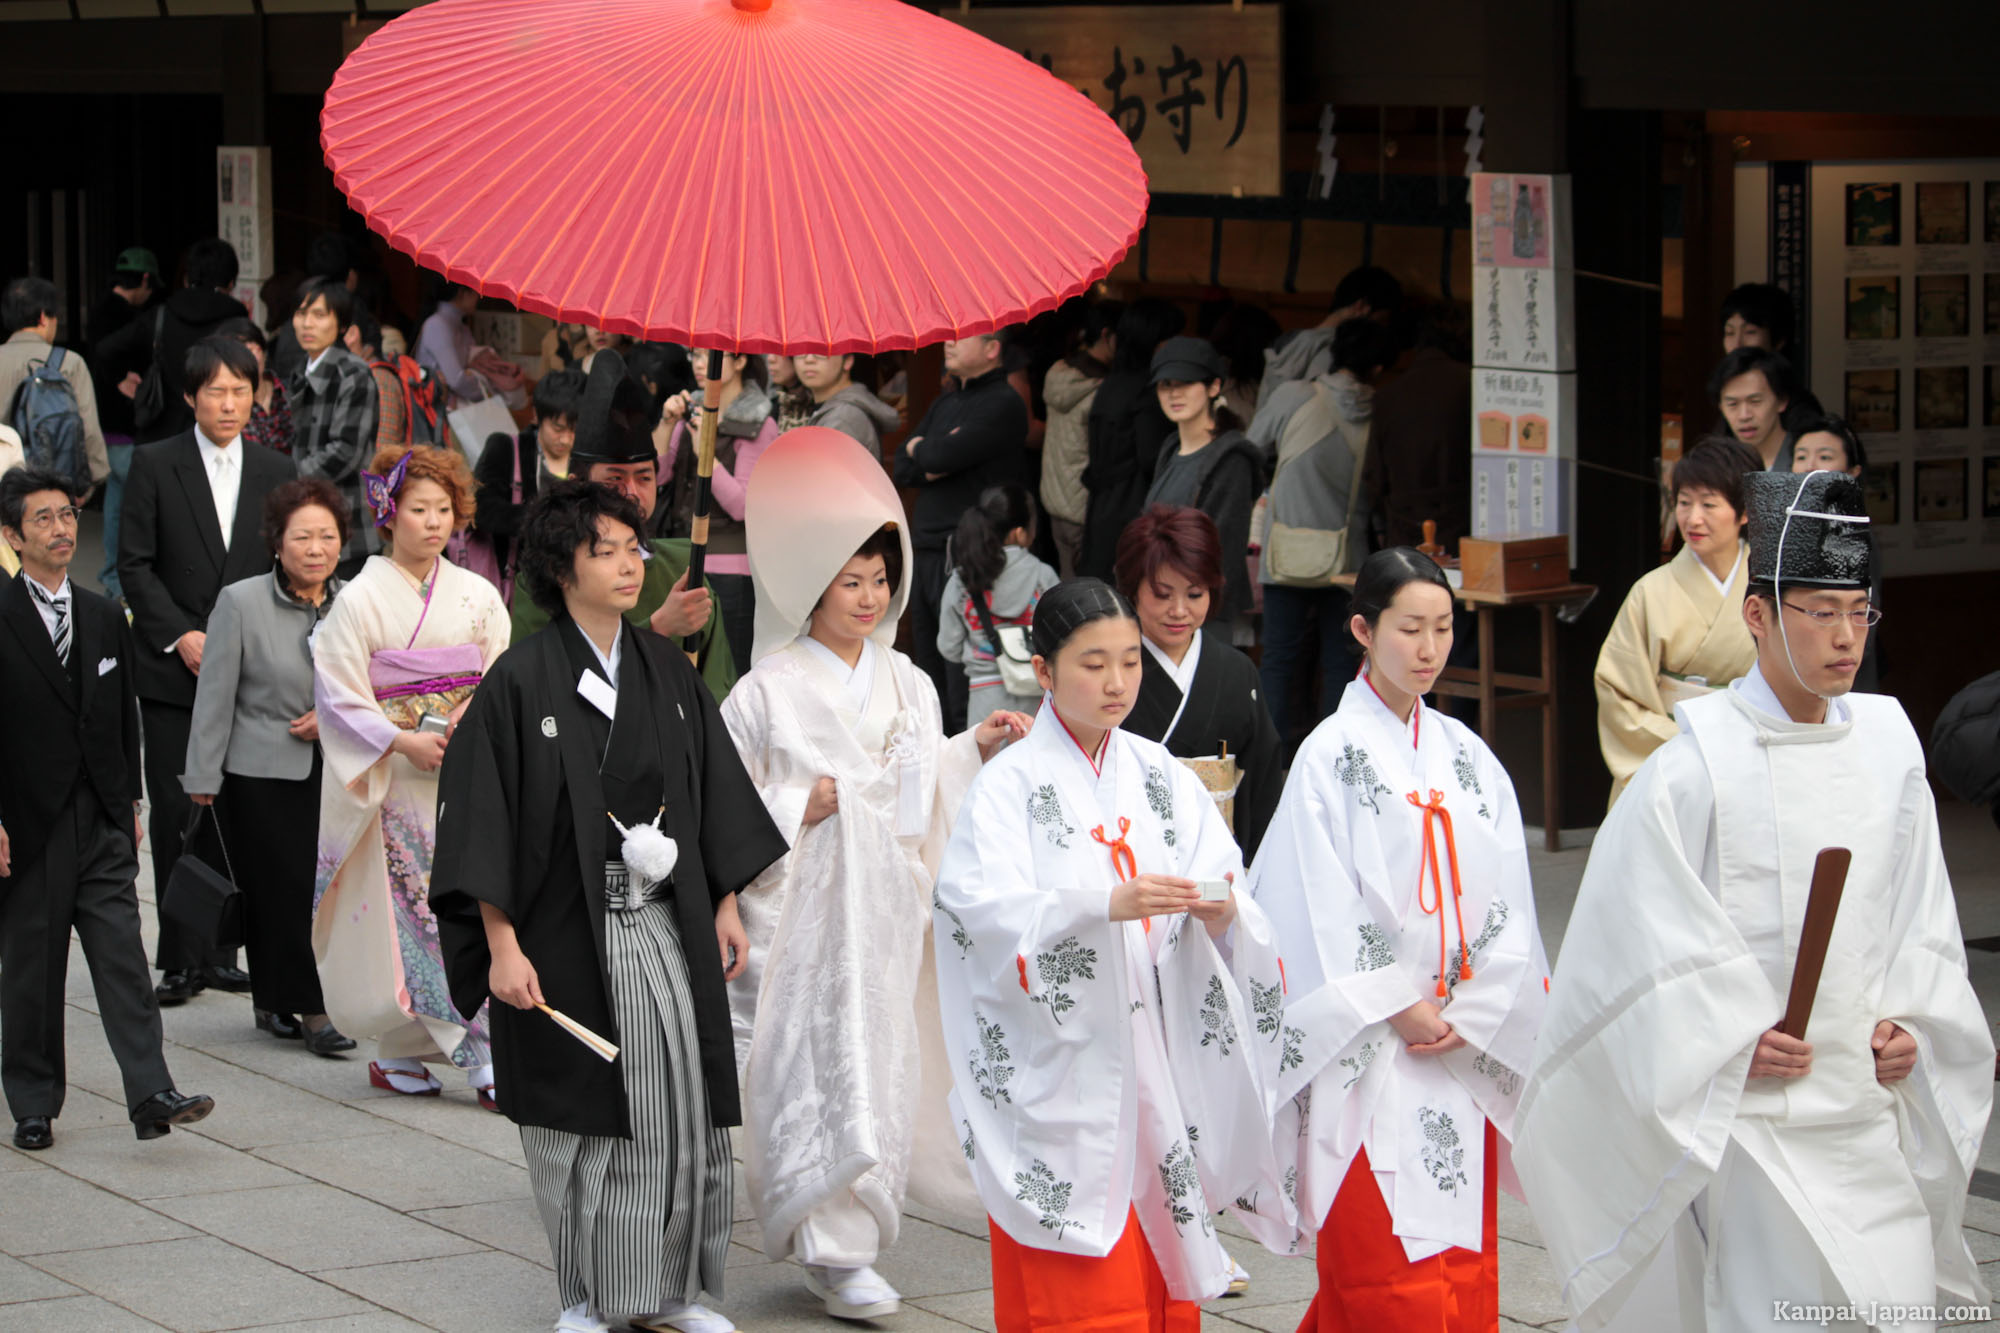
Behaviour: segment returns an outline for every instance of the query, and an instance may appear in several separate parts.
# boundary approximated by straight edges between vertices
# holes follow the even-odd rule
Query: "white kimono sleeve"
[[[1016,1239],[1075,1254],[1103,1256],[1126,1228],[1130,1177],[1119,1185],[1120,1163],[1131,1159],[1117,1141],[1128,1077],[1128,1011],[1124,930],[1109,920],[1109,890],[1100,881],[1081,888],[1062,874],[1038,875],[1034,838],[1063,851],[1081,851],[1086,834],[1054,809],[1045,825],[1030,816],[1027,774],[988,768],[968,795],[942,861],[934,895],[934,940],[941,1016],[956,1086],[952,1101],[976,1187],[993,1221]]]
[[[1613,808],[1597,836],[1565,938],[1528,1082],[1516,1115],[1512,1159],[1572,1311],[1583,1329],[1599,1328],[1617,1310],[1653,1253],[1722,1160],[1757,1039],[1781,1017],[1781,1003],[1755,956],[1700,875],[1698,867],[1714,798],[1704,761],[1692,736],[1681,736],[1656,753]]]
[[[1390,951],[1393,934],[1382,929],[1347,863],[1346,804],[1338,797],[1343,785],[1327,767],[1302,751],[1263,841],[1250,877],[1252,895],[1268,919],[1277,938],[1287,941],[1285,970],[1289,988],[1284,1020],[1288,1028],[1277,1097],[1291,1098],[1371,1026],[1425,999]]]
[[[1963,1301],[1984,1302],[1988,1296],[1961,1230],[1968,1188],[1992,1105],[1994,1041],[1969,978],[1955,902],[1943,863],[1933,798],[1919,768],[1907,786],[1898,827],[1908,830],[1909,843],[1897,862],[1895,939],[1881,1001],[1883,1015],[1914,1034],[1920,1050],[1912,1075],[1893,1086],[1901,1143],[1931,1218],[1940,1288]]]

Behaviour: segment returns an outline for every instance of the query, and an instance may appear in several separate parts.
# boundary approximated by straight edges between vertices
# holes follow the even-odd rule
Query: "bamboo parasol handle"
[[[719,418],[717,383],[722,375],[722,351],[709,350],[702,383],[703,399],[697,431],[696,493],[690,532],[690,561],[687,571],[687,587],[691,590],[701,587],[705,576],[705,563]],[[702,633],[698,631],[684,639],[683,647],[692,662],[699,657]]]

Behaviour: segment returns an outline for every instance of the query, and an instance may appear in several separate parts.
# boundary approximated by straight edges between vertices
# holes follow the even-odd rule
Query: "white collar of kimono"
[[[1748,547],[1747,542],[1739,540],[1737,555],[1727,580],[1718,579],[1705,561],[1695,556],[1695,562],[1719,593],[1727,597],[1743,567]]]
[[[1739,692],[1744,700],[1771,717],[1789,723],[1792,719],[1761,672],[1761,664],[1753,664],[1751,670],[1732,684],[1732,688]],[[1851,720],[1851,711],[1842,698],[1833,696],[1826,699],[1827,713],[1822,725],[1845,724]]]
[[[1031,729],[1030,736],[1041,734],[1050,736],[1050,743],[1066,754],[1080,760],[1089,767],[1094,777],[1101,778],[1115,728],[1107,729],[1093,753],[1086,750],[1068,725],[1057,712],[1052,699],[1045,697],[1042,713],[1046,716],[1038,717],[1036,727]],[[1044,726],[1051,721],[1055,723],[1053,727]]]
[[[1192,634],[1188,648],[1178,666],[1166,651],[1149,638],[1142,635],[1142,643],[1149,653],[1167,672],[1185,697],[1191,693],[1201,652],[1202,631],[1198,626]],[[1171,726],[1166,734],[1171,734]]]
[[[608,654],[601,650],[590,636],[579,629],[580,634],[603,670],[605,677],[615,690],[619,682],[619,668],[622,656],[623,624],[622,619]]]
[[[1421,723],[1425,708],[1422,698],[1417,696],[1408,721],[1398,717],[1388,705],[1371,681],[1365,664],[1356,680],[1348,688],[1348,694],[1359,698],[1363,707],[1371,710],[1381,724],[1407,738],[1414,751],[1420,745]]]
[[[872,694],[877,664],[876,644],[870,639],[863,639],[861,653],[855,665],[851,667],[830,648],[811,636],[802,634],[795,640],[825,666],[843,686],[850,703],[857,712],[865,712]]]

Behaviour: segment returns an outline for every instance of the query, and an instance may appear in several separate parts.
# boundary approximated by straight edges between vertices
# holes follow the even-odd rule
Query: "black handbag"
[[[207,950],[232,950],[243,946],[243,901],[221,835],[219,820],[215,820],[216,845],[221,849],[225,873],[219,872],[190,849],[204,813],[214,820],[213,807],[196,804],[183,837],[183,852],[177,860],[159,904],[159,912]]]

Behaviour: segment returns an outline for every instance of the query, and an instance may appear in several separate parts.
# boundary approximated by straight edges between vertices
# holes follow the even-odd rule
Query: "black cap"
[[[658,407],[644,387],[628,375],[623,358],[614,350],[604,349],[595,353],[584,394],[578,407],[575,440],[570,458],[573,469],[597,463],[621,465],[655,461],[657,454],[651,433],[658,417]]]
[[[1868,590],[1873,543],[1861,483],[1843,472],[1821,471],[1805,474],[1766,471],[1745,474],[1744,487],[1750,545],[1749,569],[1751,582],[1850,590]]]
[[[1206,384],[1226,377],[1226,371],[1221,356],[1207,340],[1195,337],[1177,336],[1166,340],[1158,346],[1151,363],[1150,383],[1157,384],[1166,381]]]

